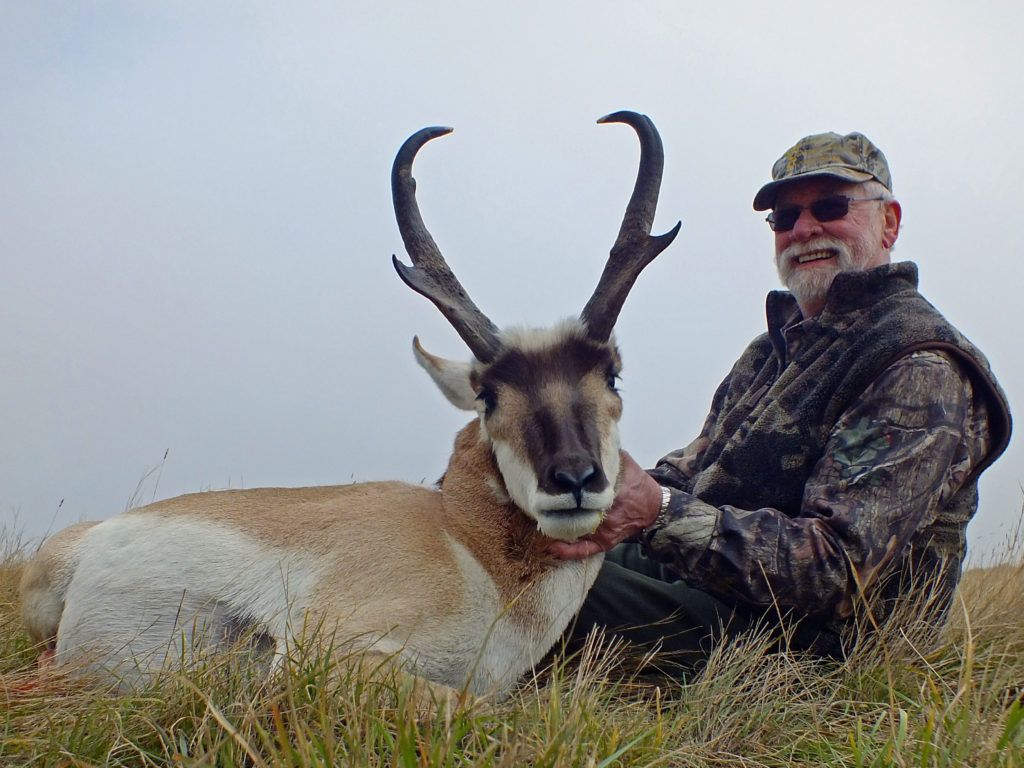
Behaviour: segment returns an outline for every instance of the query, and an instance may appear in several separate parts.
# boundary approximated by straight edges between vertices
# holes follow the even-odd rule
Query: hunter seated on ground
[[[884,155],[864,135],[831,133],[805,137],[774,164],[771,180],[754,197],[754,210],[770,210],[767,221],[774,235],[776,266],[785,290],[767,296],[767,330],[747,347],[717,390],[702,431],[688,446],[665,455],[649,473],[627,460],[621,490],[598,532],[575,543],[551,546],[563,558],[610,550],[575,626],[576,638],[598,624],[644,646],[660,645],[686,663],[700,660],[724,632],[787,616],[789,646],[829,656],[843,656],[865,625],[864,597],[870,601],[877,619],[889,615],[895,602],[930,600],[929,622],[941,622],[961,574],[967,524],[978,507],[977,478],[1007,447],[1011,425],[1008,403],[983,354],[918,293],[916,264],[890,261],[902,215]],[[673,354],[674,338],[666,336],[663,354]]]

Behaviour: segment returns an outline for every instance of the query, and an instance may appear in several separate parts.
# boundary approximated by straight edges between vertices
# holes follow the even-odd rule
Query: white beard
[[[792,244],[776,257],[776,266],[781,283],[791,291],[801,306],[823,301],[825,296],[835,277],[840,272],[858,269],[861,261],[846,243],[838,239],[822,235],[806,243]],[[799,256],[822,250],[831,250],[834,254],[833,258],[813,268],[802,268],[796,261]]]

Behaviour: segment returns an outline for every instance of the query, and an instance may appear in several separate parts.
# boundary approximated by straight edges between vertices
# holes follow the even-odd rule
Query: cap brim
[[[875,178],[872,174],[865,172],[843,167],[835,167],[831,168],[819,168],[805,173],[795,174],[782,179],[770,182],[762,187],[757,193],[753,201],[753,209],[758,212],[773,208],[779,190],[782,186],[798,180],[815,177],[825,176],[852,182],[861,183]]]

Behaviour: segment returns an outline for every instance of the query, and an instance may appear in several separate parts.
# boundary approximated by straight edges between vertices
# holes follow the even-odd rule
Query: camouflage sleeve
[[[984,408],[975,403],[969,379],[945,352],[916,352],[894,363],[856,400],[835,425],[824,451],[806,484],[800,514],[794,518],[770,508],[743,510],[728,506],[716,508],[683,491],[673,490],[669,509],[645,534],[646,547],[655,558],[671,563],[688,584],[719,596],[756,605],[776,604],[809,615],[844,617],[850,608],[859,583],[867,589],[883,566],[920,530],[934,521],[939,505],[960,488],[973,465],[984,457],[989,442]]]

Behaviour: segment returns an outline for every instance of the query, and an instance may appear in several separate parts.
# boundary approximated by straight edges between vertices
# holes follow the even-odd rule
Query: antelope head
[[[416,132],[400,148],[392,169],[392,190],[397,222],[413,267],[392,258],[399,276],[412,288],[434,302],[475,356],[468,364],[432,356],[414,339],[414,355],[453,405],[478,413],[482,438],[488,441],[509,498],[537,523],[543,535],[570,541],[595,530],[614,497],[619,468],[618,422],[623,408],[616,386],[621,360],[611,334],[619,312],[638,274],[676,237],[680,224],[662,236],[650,236],[664,165],[662,142],[652,122],[645,115],[620,111],[600,119],[599,123],[627,123],[637,132],[641,146],[640,170],[620,230],[598,285],[579,317],[545,330],[499,330],[473,303],[452,272],[423,223],[415,197],[415,182],[411,173],[414,156],[426,142],[451,132],[451,128],[431,127]]]

